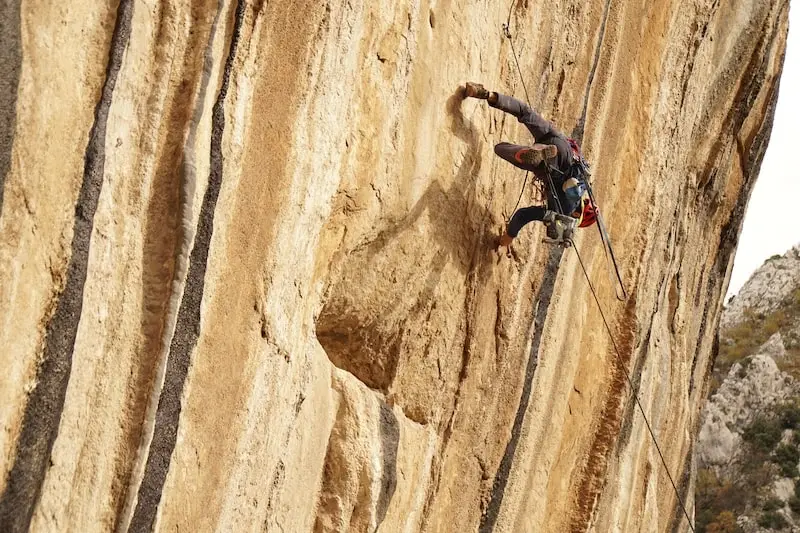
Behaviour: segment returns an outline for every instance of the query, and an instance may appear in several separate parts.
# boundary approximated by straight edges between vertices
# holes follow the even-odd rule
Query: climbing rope
[[[504,35],[509,41],[518,72],[520,73],[520,80],[524,90],[526,97],[526,101],[529,102],[531,101],[524,79],[521,74],[521,69],[517,53],[514,44],[510,30],[509,22],[502,25]]]
[[[593,286],[578,249],[574,242],[570,239],[568,243],[573,247],[585,277],[595,301],[617,357],[644,420],[649,433],[672,486],[680,506],[692,532],[696,531],[694,526],[675,482],[671,474],[654,432],[640,400],[637,392],[604,313],[596,292]],[[522,86],[526,96],[527,102],[531,101],[523,76],[510,29],[510,20],[516,0],[513,0],[510,7],[507,21],[502,26],[504,36],[508,39]],[[549,165],[546,164],[548,185],[552,196],[557,204],[559,212],[563,214],[563,210],[554,185]],[[612,249],[611,254],[618,279],[623,292],[624,299],[628,297],[614,258]],[[599,226],[604,248],[608,254],[606,243],[608,236],[603,226]],[[513,212],[519,204],[527,179],[527,170],[521,193]],[[620,299],[619,293],[616,298]]]
[[[572,245],[592,294],[596,303],[603,322],[611,340],[611,342],[627,381],[631,388],[635,400],[644,419],[645,423],[665,470],[674,490],[677,499],[684,514],[687,519],[691,532],[695,531],[694,526],[675,482],[671,474],[654,432],[640,400],[637,392],[615,340],[612,332],[604,313],[598,297],[589,277],[577,247],[572,241]]]
[[[601,242],[603,246],[606,259],[607,271],[610,281],[615,287],[615,295],[618,301],[624,302],[628,296],[616,259],[610,237],[604,223],[602,215],[598,212],[596,222],[600,236]],[[598,205],[594,197],[591,185],[587,182],[587,188],[590,199],[593,205]],[[613,265],[614,272],[616,276],[616,282],[613,278],[611,271],[611,265]]]
[[[529,171],[526,170],[525,175],[525,177],[518,198],[514,207],[511,212],[513,217],[513,213],[515,213],[520,203],[522,197],[524,193],[527,182]]]
[[[510,20],[514,4],[516,0],[514,0],[511,5],[506,23],[502,25],[503,34],[508,39],[519,77],[527,102],[531,102],[530,96],[522,74],[519,60],[510,29]],[[564,214],[562,207],[555,188],[550,170],[550,166],[546,163],[547,173],[547,178],[550,194],[555,200],[560,214]],[[521,189],[519,197],[512,214],[515,212],[523,195],[529,172],[526,170],[525,180]]]
[[[506,22],[502,26],[504,35],[509,41],[516,64],[517,70],[520,74],[519,78],[526,96],[526,101],[530,102],[530,98],[524,79],[521,74],[521,70],[518,58],[510,31],[510,23],[514,5],[517,0],[513,0],[510,6]],[[516,211],[519,206],[522,197],[524,193],[530,171],[526,170],[524,180],[516,203],[511,212],[512,216]]]

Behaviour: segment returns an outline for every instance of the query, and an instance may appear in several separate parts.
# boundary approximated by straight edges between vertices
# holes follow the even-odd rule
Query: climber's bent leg
[[[516,211],[509,222],[507,230],[508,235],[512,237],[516,237],[523,226],[533,221],[542,221],[547,210],[543,207],[539,206],[531,206],[529,207],[521,208]]]
[[[524,151],[530,149],[530,146],[518,145],[506,142],[502,142],[495,145],[494,150],[498,156],[519,168],[525,170],[534,171],[533,167],[523,162],[521,158],[517,158],[518,153],[521,156]]]
[[[535,144],[532,146],[523,146],[505,142],[496,144],[494,150],[498,156],[507,161],[524,170],[533,171],[545,160],[550,160],[556,156],[557,152],[557,148],[553,145]]]

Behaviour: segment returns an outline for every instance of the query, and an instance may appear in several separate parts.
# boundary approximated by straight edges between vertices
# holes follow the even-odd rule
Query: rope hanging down
[[[606,259],[607,270],[611,284],[615,286],[615,295],[617,300],[623,302],[627,299],[628,295],[621,276],[611,242],[610,236],[606,228],[601,214],[598,212],[596,224],[598,228]],[[594,206],[598,205],[594,197],[591,185],[586,181],[589,198]],[[616,282],[613,278],[611,272],[611,264],[613,266],[616,277]]]
[[[599,311],[617,357],[644,420],[649,433],[669,479],[681,509],[686,518],[691,531],[695,532],[694,525],[670,471],[648,418],[642,405],[631,378],[604,313],[598,297],[581,257],[577,247],[572,241],[572,245]],[[509,27],[511,15],[515,1],[511,5],[507,22],[502,27],[505,37],[509,40],[519,76],[528,102],[531,101],[525,84]],[[616,274],[623,292],[623,300],[627,298],[627,293],[622,282],[610,244],[610,240],[602,222],[599,227],[604,248],[608,256],[609,250],[616,270]],[[562,211],[555,189],[551,175],[548,167],[548,178],[550,190],[559,205],[559,211]],[[593,196],[590,191],[591,199],[594,203]],[[523,192],[525,184],[523,182]],[[619,293],[616,298],[620,298]]]
[[[663,465],[674,490],[675,494],[683,513],[687,519],[691,532],[695,531],[694,526],[664,457],[653,430],[639,398],[625,363],[622,357],[604,313],[598,297],[589,277],[577,247],[573,242],[572,246],[575,251],[577,257],[585,277],[598,308],[603,322],[611,340],[613,347],[634,397],[637,405],[642,414],[647,428]]]
[[[512,1],[512,7],[509,11],[508,20],[502,26],[504,36],[509,40],[510,45],[520,79],[527,102],[531,102],[528,90],[521,72],[521,68],[510,30],[510,19],[514,3]],[[555,199],[557,204],[559,213],[564,215],[563,209],[558,198],[552,178],[549,169],[549,165],[545,165],[548,167],[548,186],[550,191],[550,195]],[[512,215],[517,210],[526,186],[529,173],[526,169],[525,178],[518,199],[512,212]]]
[[[509,41],[516,64],[517,69],[520,74],[520,80],[526,97],[526,101],[530,102],[530,98],[524,79],[521,75],[521,70],[510,31],[510,22],[513,9],[516,0],[513,0],[509,10],[507,21],[502,26],[504,35]],[[513,216],[519,206],[522,197],[524,193],[530,171],[526,170],[524,179],[517,202],[511,212]]]

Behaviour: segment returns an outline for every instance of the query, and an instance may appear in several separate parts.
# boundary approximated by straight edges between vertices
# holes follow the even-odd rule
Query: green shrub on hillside
[[[736,485],[730,479],[720,479],[712,469],[700,468],[698,472],[695,490],[697,510],[696,523],[698,533],[740,533],[738,527],[731,529],[731,525],[736,526],[735,517],[744,511],[749,492]]]
[[[762,505],[762,510],[766,512],[776,511],[784,506],[783,502],[779,499],[773,497],[766,500]]]
[[[747,442],[757,451],[764,453],[770,453],[781,439],[782,433],[781,423],[777,418],[761,415],[754,420],[749,426],[745,428],[742,434],[743,439]]]
[[[766,512],[761,515],[758,520],[758,525],[765,528],[774,529],[783,529],[789,525],[785,518],[781,515],[776,512]]]
[[[793,496],[788,500],[788,504],[793,513],[797,515],[800,515],[800,500],[797,496]]]
[[[800,451],[795,444],[779,444],[775,450],[775,462],[780,468],[782,473],[785,477],[794,478],[798,476],[798,472],[797,465],[800,460]]]
[[[779,407],[778,414],[783,429],[796,429],[800,428],[800,406],[795,402],[790,402]]]

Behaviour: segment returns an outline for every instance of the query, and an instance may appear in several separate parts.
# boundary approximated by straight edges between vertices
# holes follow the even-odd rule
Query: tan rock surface
[[[516,3],[238,1],[53,3],[27,0],[0,10],[3,93],[0,103],[0,272],[2,464],[0,523],[2,531],[659,531],[686,530],[674,492],[623,375],[629,370],[682,497],[691,500],[690,453],[710,370],[715,333],[741,219],[768,137],[785,45],[788,1],[527,1]],[[502,140],[530,142],[526,130],[479,101],[461,101],[457,87],[468,78],[523,98],[509,41],[499,31],[508,16],[532,105],[583,143],[631,297],[617,304],[595,231],[582,231],[577,242],[622,356],[618,360],[573,251],[541,245],[542,227],[526,227],[511,260],[493,250],[493,239],[519,195],[523,174],[492,155],[492,145]],[[535,203],[530,187],[522,203]]]

